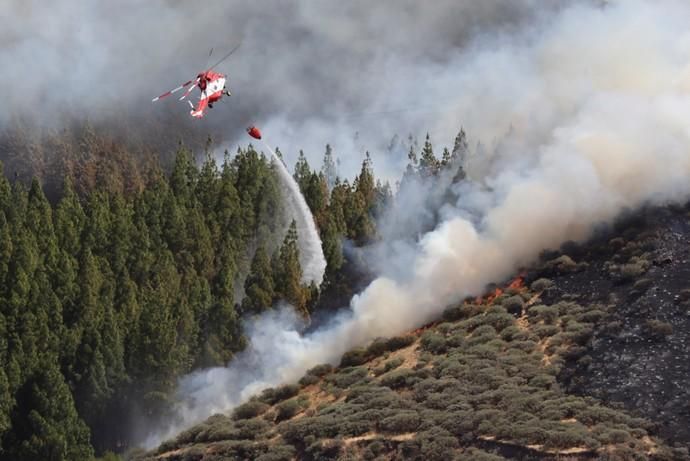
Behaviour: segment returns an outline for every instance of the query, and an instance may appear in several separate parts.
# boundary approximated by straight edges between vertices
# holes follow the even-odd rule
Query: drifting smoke
[[[473,157],[467,166],[476,182],[460,185],[460,202],[443,210],[443,221],[413,246],[398,245],[388,261],[412,261],[406,269],[391,267],[351,301],[351,309],[327,326],[301,337],[298,324],[284,311],[268,313],[252,326],[251,347],[228,367],[197,372],[183,379],[180,386],[182,424],[186,425],[220,411],[226,411],[265,386],[296,380],[310,367],[321,362],[336,363],[343,352],[377,337],[398,334],[437,317],[446,306],[481,292],[488,282],[504,279],[521,266],[531,263],[542,249],[558,247],[564,240],[586,240],[595,224],[610,222],[625,209],[687,200],[690,193],[690,43],[690,7],[684,2],[624,1],[601,6],[588,4],[574,5],[518,31],[478,36],[463,51],[434,67],[427,62],[424,72],[439,88],[429,96],[446,95],[470,135],[494,145],[480,158]],[[436,128],[443,130],[458,124],[454,118],[440,118]]]
[[[300,254],[300,264],[303,269],[302,282],[308,284],[312,282],[319,286],[322,281],[326,266],[326,262],[317,228],[312,214],[295,180],[287,170],[281,159],[276,155],[274,150],[264,141],[264,143],[271,154],[274,162],[278,169],[279,175],[288,191],[287,203],[289,215],[295,220],[298,234],[298,246]]]
[[[201,4],[172,0],[100,2],[77,3],[71,0],[53,0],[48,7],[38,0],[5,0],[0,3],[0,87],[4,89],[0,129],[16,116],[28,116],[51,127],[86,117],[96,125],[109,127],[115,118],[127,137],[159,142],[150,136],[171,137],[173,145],[182,133],[185,141],[195,135],[203,142],[210,133],[215,141],[233,145],[247,143],[244,127],[256,123],[280,147],[288,164],[292,165],[303,148],[312,167],[320,164],[326,143],[330,142],[341,161],[341,174],[350,177],[359,169],[366,147],[375,153],[396,134],[422,136],[428,128],[429,110],[447,109],[448,95],[457,93],[457,83],[443,82],[433,74],[456,57],[471,37],[489,30],[512,31],[570,1],[556,0],[546,3],[538,0],[477,2],[437,1],[431,6],[414,0],[329,2],[248,2],[237,0],[206,0]],[[242,44],[235,54],[216,69],[228,74],[228,87],[234,95],[221,101],[203,120],[190,119],[188,106],[172,97],[152,104],[150,99],[190,79],[241,40]],[[407,158],[404,150],[401,159],[384,156],[373,159],[378,170],[390,169],[389,177],[397,177]],[[459,126],[433,134],[453,137]]]

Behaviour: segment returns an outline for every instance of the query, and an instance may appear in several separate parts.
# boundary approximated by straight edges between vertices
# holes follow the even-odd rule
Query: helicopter
[[[222,99],[223,96],[231,96],[230,91],[226,89],[227,76],[219,72],[212,70],[225,60],[237,50],[241,44],[241,42],[212,66],[197,75],[195,79],[190,80],[173,89],[166,92],[152,99],[153,102],[163,99],[183,89],[188,88],[179,100],[182,101],[187,97],[196,86],[201,92],[197,103],[195,107],[190,100],[187,101],[191,107],[190,115],[195,118],[202,118],[205,114],[207,109],[213,108],[213,104]]]

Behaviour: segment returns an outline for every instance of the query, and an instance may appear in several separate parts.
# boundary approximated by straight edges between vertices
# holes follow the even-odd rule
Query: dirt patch
[[[364,441],[372,440],[378,438],[384,438],[387,440],[398,441],[398,442],[402,441],[411,440],[416,436],[416,432],[405,433],[401,434],[391,435],[388,434],[384,435],[374,432],[370,432],[356,437],[347,438],[343,439],[343,443],[349,445]]]

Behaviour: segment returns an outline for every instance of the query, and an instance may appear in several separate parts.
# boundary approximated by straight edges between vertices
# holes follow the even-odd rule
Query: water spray
[[[326,266],[326,262],[317,228],[312,214],[296,182],[281,159],[277,156],[274,149],[263,139],[258,137],[271,154],[276,165],[281,179],[287,188],[289,193],[286,201],[290,216],[295,220],[298,234],[298,244],[300,252],[300,263],[303,269],[302,282],[307,283],[314,282],[317,286],[321,284]]]

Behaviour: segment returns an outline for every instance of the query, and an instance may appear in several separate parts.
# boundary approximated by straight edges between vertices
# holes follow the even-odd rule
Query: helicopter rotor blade
[[[198,83],[199,81],[199,77],[192,82],[195,85],[190,86],[186,92],[179,98],[180,101],[184,100]]]
[[[213,65],[206,70],[211,70],[217,66],[225,60],[231,55],[239,48],[242,43],[242,41],[240,41],[235,47],[218,61]]]
[[[195,83],[195,80],[191,80],[174,89],[166,92],[152,99],[152,102],[155,102],[159,100],[169,96],[174,93],[184,88],[193,83]]]

